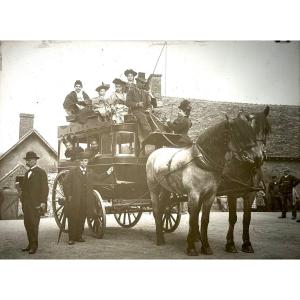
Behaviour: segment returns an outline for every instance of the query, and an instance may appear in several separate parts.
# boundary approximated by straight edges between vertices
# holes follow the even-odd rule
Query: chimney
[[[161,79],[162,75],[160,74],[151,74],[150,77],[150,82],[151,92],[155,98],[161,99]]]
[[[26,134],[33,129],[34,118],[34,114],[32,114],[20,113],[20,117],[19,134],[19,139],[20,139]]]

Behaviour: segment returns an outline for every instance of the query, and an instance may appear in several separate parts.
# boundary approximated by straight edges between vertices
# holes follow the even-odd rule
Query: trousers
[[[289,193],[285,194],[282,194],[282,215],[285,217],[288,210],[288,205],[290,205],[292,209],[292,216],[295,217],[296,217],[297,213],[295,204],[293,203],[292,194],[293,193]]]
[[[22,204],[22,208],[24,215],[24,224],[27,234],[30,249],[37,249],[38,247],[38,235],[40,219],[40,215],[38,211],[35,207],[29,206],[31,205],[24,203],[26,204]]]

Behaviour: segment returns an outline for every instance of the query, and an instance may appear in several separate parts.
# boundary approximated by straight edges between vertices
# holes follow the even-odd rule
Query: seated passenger
[[[126,100],[126,94],[124,90],[126,83],[120,79],[116,78],[113,82],[115,85],[115,92],[113,93],[108,101],[111,107],[112,114],[112,118],[113,122],[118,124],[123,123],[124,123],[124,117],[128,112],[128,108],[125,104]]]
[[[65,144],[66,148],[65,155],[66,158],[70,158],[71,161],[78,159],[80,153],[84,151],[81,147],[77,146],[76,146],[70,141],[66,141]]]
[[[189,101],[188,100],[184,100],[180,103],[179,107],[178,116],[173,122],[168,121],[167,124],[170,130],[177,134],[181,134],[183,136],[182,137],[179,141],[179,145],[181,146],[185,146],[191,144],[192,142],[187,133],[189,133],[188,132],[192,125],[192,123],[189,117],[191,110],[191,105]]]
[[[82,90],[83,86],[81,81],[80,80],[76,80],[74,84],[74,90],[67,95],[64,101],[63,106],[69,116],[72,115],[79,113],[81,110],[85,108],[92,103],[88,95]]]
[[[92,163],[103,155],[100,153],[100,149],[99,145],[98,140],[97,138],[92,138],[91,142],[91,146],[87,151],[87,152],[89,155],[89,163]]]
[[[100,115],[102,121],[107,121],[111,119],[111,110],[109,105],[108,104],[108,99],[106,96],[106,92],[110,87],[110,85],[108,84],[104,84],[102,81],[102,84],[96,88],[97,93],[98,91],[99,96],[96,98],[92,99],[92,107],[93,111]]]
[[[129,69],[125,70],[124,74],[127,78],[127,81],[124,92],[127,93],[128,93],[128,91],[134,87],[135,87],[134,78],[137,74],[133,69]]]

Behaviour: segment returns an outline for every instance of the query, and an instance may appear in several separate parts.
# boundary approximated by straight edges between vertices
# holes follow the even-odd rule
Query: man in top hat
[[[139,131],[139,139],[141,144],[147,136],[153,131],[147,117],[147,113],[148,113],[152,110],[151,99],[149,93],[144,90],[144,88],[147,82],[145,78],[145,73],[139,72],[136,81],[137,85],[128,91],[126,98],[126,104],[131,110],[134,116],[136,117]]]
[[[109,108],[108,102],[108,98],[106,97],[106,93],[108,89],[109,91],[110,85],[108,84],[104,84],[104,82],[102,82],[102,84],[96,88],[96,90],[98,93],[98,97],[92,99],[92,107],[94,111],[100,115],[103,121],[108,120],[109,120],[111,113],[110,106]]]
[[[138,74],[132,69],[128,69],[126,70],[125,70],[124,74],[127,78],[127,82],[125,88],[125,92],[128,93],[128,91],[134,87],[135,87],[134,81],[134,77]]]
[[[79,113],[81,110],[89,105],[91,105],[91,101],[88,95],[82,90],[83,86],[81,81],[80,80],[76,80],[74,84],[74,90],[67,95],[63,104],[63,106],[66,111],[68,115],[73,115]]]
[[[99,175],[92,171],[88,166],[89,161],[90,153],[84,152],[80,154],[80,159],[79,166],[70,170],[67,174],[64,181],[64,191],[66,195],[66,213],[68,220],[69,245],[73,245],[76,241],[79,242],[86,242],[82,237],[84,230],[85,219],[87,215],[91,215],[93,210],[92,203],[91,194],[92,190],[92,186],[96,180],[98,184],[105,178],[110,175],[113,171],[113,167],[111,167],[104,173]]]
[[[284,175],[280,178],[279,182],[280,190],[282,197],[282,213],[280,217],[278,218],[286,218],[286,214],[288,210],[289,203],[292,209],[292,219],[296,219],[297,213],[296,207],[294,203],[293,202],[292,194],[293,188],[299,184],[300,183],[300,179],[297,178],[291,175],[289,170],[287,169],[284,171]]]
[[[126,84],[125,82],[118,78],[115,78],[113,82],[115,85],[115,92],[111,95],[109,100],[108,101],[109,105],[111,106],[112,112],[112,119],[115,123],[119,124],[124,122],[124,117],[128,112],[128,108],[125,104],[126,100],[126,94],[124,91]]]
[[[31,254],[33,254],[37,251],[38,247],[38,232],[39,228],[40,216],[46,211],[47,203],[48,192],[49,192],[47,175],[45,171],[41,168],[36,165],[39,158],[34,151],[28,151],[25,156],[26,164],[30,169],[25,173],[24,178],[20,187],[17,184],[17,189],[21,188],[21,195],[20,199],[22,204],[22,208],[24,215],[24,224],[27,232],[28,242],[28,246],[21,251],[27,251]]]
[[[192,123],[190,119],[189,118],[191,110],[191,105],[190,101],[186,100],[183,100],[180,104],[178,108],[178,117],[172,122],[168,121],[167,124],[170,130],[177,134],[181,134],[182,138],[178,141],[178,145],[181,146],[185,146],[191,144],[191,141],[188,135],[188,132],[192,125]]]

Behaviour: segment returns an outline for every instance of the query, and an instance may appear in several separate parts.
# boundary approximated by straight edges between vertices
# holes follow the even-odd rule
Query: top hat
[[[125,70],[124,74],[127,78],[128,74],[132,74],[134,77],[138,74],[132,69],[129,69]]]
[[[35,152],[31,151],[29,151],[25,154],[27,155],[23,158],[26,160],[33,159],[37,159],[41,158],[37,156]]]
[[[74,84],[74,86],[79,85],[82,87],[83,86],[81,80],[76,80]]]
[[[138,76],[136,77],[136,81],[140,81],[141,82],[146,83],[147,81],[145,77],[145,73],[141,72],[138,72]]]
[[[115,78],[113,81],[114,85],[115,84],[125,85],[127,83],[118,78]]]
[[[178,107],[180,109],[185,112],[190,112],[191,110],[191,105],[190,101],[186,100],[183,100]]]
[[[108,84],[104,84],[102,81],[102,84],[96,88],[97,93],[98,92],[102,89],[105,89],[107,91],[110,87],[110,85]]]

